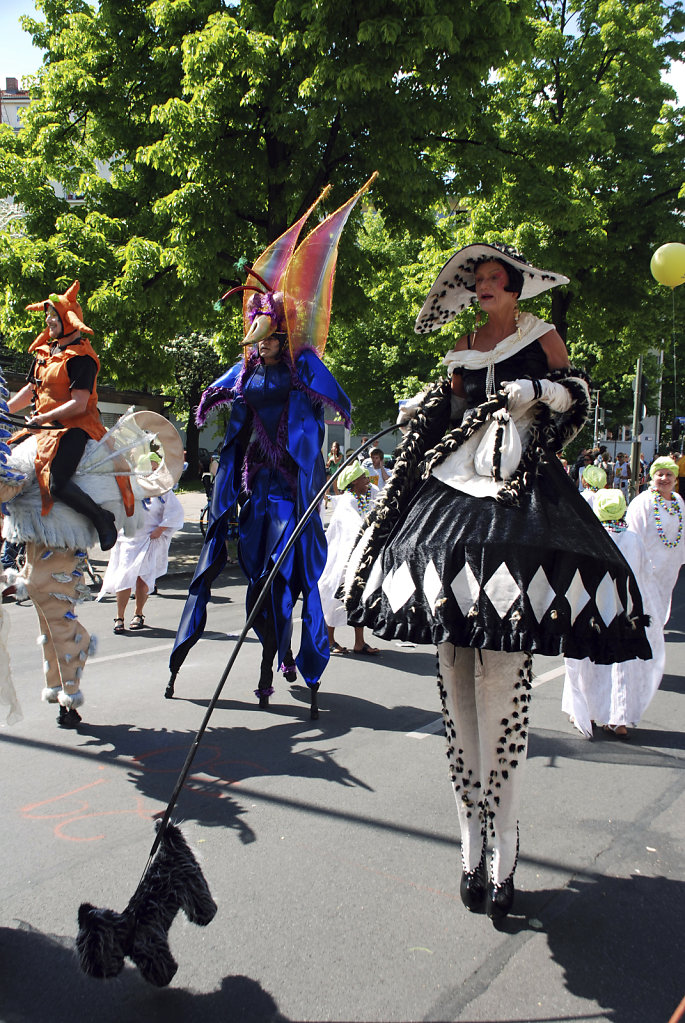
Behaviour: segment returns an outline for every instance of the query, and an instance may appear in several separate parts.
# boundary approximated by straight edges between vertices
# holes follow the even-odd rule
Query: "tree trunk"
[[[552,293],[552,320],[555,328],[565,343],[567,338],[568,323],[567,318],[568,310],[573,300],[573,293],[569,291],[562,293],[559,289],[555,289]]]
[[[199,456],[199,430],[195,422],[194,414],[193,410],[195,406],[192,404],[186,425],[186,460],[188,463],[188,471],[186,474],[186,479],[197,479],[200,477]]]

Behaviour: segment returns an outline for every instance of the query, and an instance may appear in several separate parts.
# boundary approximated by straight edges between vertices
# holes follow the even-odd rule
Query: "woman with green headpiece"
[[[644,544],[653,569],[658,595],[657,610],[660,627],[665,627],[670,615],[672,592],[678,578],[680,568],[685,561],[685,502],[675,491],[679,468],[669,456],[656,458],[650,468],[651,485],[647,490],[637,495],[630,505],[627,514],[628,528],[640,536]]]
[[[596,465],[589,465],[584,470],[581,477],[582,485],[581,497],[594,508],[596,495],[606,487],[607,478],[605,470],[601,467]]]
[[[662,625],[657,611],[658,601],[657,584],[646,549],[639,535],[629,529],[626,519],[626,501],[620,489],[600,489],[595,495],[593,505],[595,513],[633,571],[641,593],[644,612],[652,618],[647,634],[652,652],[652,660],[635,659],[613,664],[599,664],[588,659],[565,658],[566,673],[562,698],[562,710],[583,735],[592,739],[594,723],[603,724],[605,731],[623,740],[629,739],[628,728],[638,724],[659,686],[664,670],[665,651]]]

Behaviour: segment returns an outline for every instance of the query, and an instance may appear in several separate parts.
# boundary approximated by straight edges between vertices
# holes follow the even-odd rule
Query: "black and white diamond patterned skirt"
[[[523,495],[519,507],[503,505],[490,498],[477,498],[461,492],[432,477],[422,484],[370,568],[361,600],[347,612],[350,624],[369,626],[378,637],[433,645],[448,641],[457,646],[584,658],[603,664],[652,656],[644,629],[642,599],[629,566],[564,471],[553,463],[543,469],[531,492]]]

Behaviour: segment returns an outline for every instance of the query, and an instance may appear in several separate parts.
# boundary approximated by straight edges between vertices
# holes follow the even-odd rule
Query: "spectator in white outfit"
[[[641,593],[644,612],[652,618],[646,634],[652,651],[652,660],[635,659],[613,664],[597,664],[587,659],[565,658],[566,672],[562,700],[562,711],[568,714],[573,724],[588,738],[592,738],[594,723],[604,725],[604,730],[623,740],[629,739],[628,728],[638,724],[660,684],[664,669],[665,653],[663,629],[658,610],[658,587],[645,546],[637,533],[631,531],[626,521],[626,501],[619,489],[602,489],[595,496],[594,511],[634,572]]]
[[[605,488],[607,480],[606,473],[603,468],[596,465],[586,466],[581,476],[583,489],[580,495],[594,508],[596,495]]]
[[[319,590],[324,616],[328,631],[330,654],[345,655],[350,651],[335,641],[335,627],[347,625],[347,616],[343,602],[337,595],[347,563],[363,521],[380,494],[378,488],[371,484],[366,470],[357,462],[345,468],[338,478],[338,486],[341,493],[336,500],[335,507],[326,535],[328,550],[326,565],[319,581]],[[356,655],[376,656],[381,652],[364,641],[364,627],[355,627],[355,643],[353,651]]]
[[[114,634],[125,633],[124,615],[132,588],[135,593],[135,611],[129,627],[129,631],[140,631],[145,625],[143,610],[150,591],[154,589],[156,580],[167,572],[169,546],[174,533],[182,527],[184,522],[183,508],[177,496],[171,490],[161,497],[146,498],[142,503],[145,511],[145,521],[133,537],[127,537],[121,530],[109,561],[98,600],[108,593],[116,593],[117,603],[117,616],[114,621]]]
[[[648,554],[657,588],[658,611],[660,627],[664,628],[670,616],[672,592],[685,559],[685,538],[684,534],[685,502],[675,491],[678,467],[670,457],[659,457],[650,466],[651,486],[631,502],[627,514],[628,528],[640,536]]]

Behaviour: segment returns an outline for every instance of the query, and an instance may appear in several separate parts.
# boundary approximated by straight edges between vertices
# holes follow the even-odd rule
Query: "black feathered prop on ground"
[[[282,553],[271,570],[248,618],[220,680],[190,749],[163,817],[156,822],[157,833],[150,852],[146,868],[134,894],[123,912],[97,908],[86,902],[82,903],[78,912],[79,931],[76,940],[76,948],[81,969],[89,976],[100,979],[112,978],[120,974],[127,956],[138,968],[146,981],[160,987],[168,985],[177,971],[177,964],[169,948],[168,931],[179,909],[183,910],[191,922],[205,927],[214,918],[217,908],[201,869],[178,827],[171,823],[171,816],[209,721],[237,655],[257,615],[284,560],[333,481],[358,455],[362,449],[397,428],[393,426],[379,432],[347,458],[325,483],[300,519]],[[318,715],[314,689],[312,699],[312,718]],[[173,694],[174,674],[165,694],[169,699]]]
[[[201,869],[177,826],[169,824],[162,834],[159,849],[125,910],[121,913],[106,909],[97,909],[87,902],[80,905],[78,913],[79,931],[75,942],[81,969],[90,976],[102,979],[117,976],[123,968],[125,957],[131,958],[146,981],[160,987],[168,985],[179,968],[169,948],[168,931],[178,911],[182,909],[191,922],[205,927],[214,918],[217,908]]]

